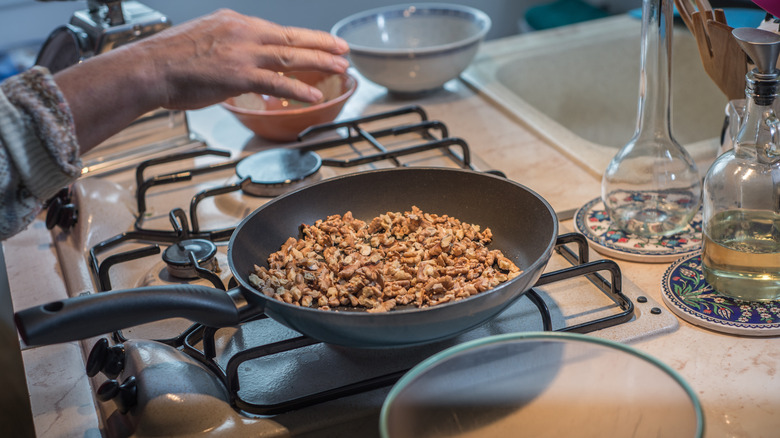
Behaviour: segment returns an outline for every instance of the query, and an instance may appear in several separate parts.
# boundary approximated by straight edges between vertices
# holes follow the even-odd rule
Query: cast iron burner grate
[[[622,293],[622,278],[619,266],[611,260],[588,261],[588,244],[586,238],[577,232],[558,236],[555,249],[571,266],[563,269],[543,274],[534,286],[525,293],[538,311],[544,331],[587,333],[625,323],[632,319],[634,314],[634,304]],[[241,385],[239,367],[247,361],[271,357],[321,343],[304,335],[245,349],[231,356],[224,367],[217,362],[216,335],[220,328],[208,327],[198,324],[194,324],[175,338],[158,340],[169,345],[179,348],[191,357],[202,363],[219,377],[229,392],[231,406],[242,412],[258,415],[274,415],[315,405],[325,402],[390,386],[409,371],[409,367],[302,396],[267,404],[249,402],[240,396]],[[609,298],[620,309],[616,313],[569,326],[553,328],[550,310],[537,291],[537,287],[581,277],[587,278],[595,287],[586,289],[585,293],[600,293]],[[197,272],[205,274],[203,278],[212,279],[214,286],[223,290],[227,289],[221,280],[210,277],[207,269],[199,268]],[[120,331],[113,334],[114,342],[123,342],[127,340]],[[268,318],[264,314],[258,313],[243,323]],[[605,279],[600,273],[605,271],[610,274],[610,280]],[[124,261],[136,259],[138,254],[133,254]],[[104,287],[111,285],[106,274]],[[576,252],[569,248],[569,244],[576,245]]]
[[[136,172],[136,193],[138,214],[134,229],[171,241],[180,238],[169,231],[143,229],[143,223],[147,209],[146,194],[151,188],[169,184],[191,181],[194,177],[228,169],[235,169],[237,183],[208,189],[196,194],[190,202],[191,235],[225,238],[232,234],[233,228],[205,231],[201,230],[197,206],[205,199],[238,191],[251,196],[273,197],[307,185],[321,178],[319,171],[322,166],[347,168],[385,161],[397,166],[406,166],[398,158],[440,149],[457,167],[474,170],[468,145],[463,139],[450,137],[447,127],[442,122],[429,120],[425,111],[420,106],[412,105],[387,112],[310,127],[299,135],[300,142],[308,141],[311,137],[347,131],[337,138],[285,147],[264,150],[240,159],[144,178],[144,172],[151,167],[204,156],[215,156],[230,157],[230,152],[211,149],[201,150],[154,159],[140,164]],[[407,134],[415,134],[420,138],[415,144],[392,148],[380,143],[381,139],[398,137]],[[355,153],[353,157],[338,159],[322,158],[317,152],[350,145]],[[396,125],[391,127],[372,131],[365,130],[364,125],[385,120]],[[370,146],[371,153],[363,153],[357,144]],[[420,119],[415,123],[408,123],[409,115]],[[397,120],[404,116],[405,123],[398,125]],[[504,175],[500,172],[489,171],[495,174]]]

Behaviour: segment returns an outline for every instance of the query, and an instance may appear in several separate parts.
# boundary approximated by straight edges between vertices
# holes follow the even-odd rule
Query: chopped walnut
[[[425,213],[415,206],[408,213],[388,212],[366,222],[354,218],[351,212],[330,216],[313,224],[301,226],[302,239],[289,238],[278,251],[268,258],[268,267],[255,265],[254,272],[249,275],[249,282],[265,295],[291,304],[328,310],[342,306],[367,308],[369,312],[387,312],[400,305],[414,305],[421,308],[463,299],[488,290],[521,274],[521,270],[500,251],[487,248],[493,237],[490,229],[466,223],[448,216]]]

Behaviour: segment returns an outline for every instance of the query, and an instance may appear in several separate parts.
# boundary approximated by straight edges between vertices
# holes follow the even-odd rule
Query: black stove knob
[[[78,219],[78,214],[76,206],[71,202],[69,190],[64,188],[54,197],[48,201],[46,220],[46,227],[50,230],[59,225],[63,230],[67,230],[71,229]]]
[[[103,383],[98,389],[96,395],[98,399],[103,402],[113,400],[119,412],[124,414],[137,404],[137,384],[135,376],[130,376],[120,385],[117,380],[111,379]]]
[[[120,374],[124,367],[125,359],[125,354],[123,345],[119,344],[110,347],[106,338],[102,338],[94,345],[87,359],[86,366],[86,372],[89,377],[94,377],[100,372],[110,379],[114,379]]]
[[[97,389],[96,393],[96,397],[102,402],[106,402],[111,400],[119,394],[119,384],[115,379],[111,379],[106,381]]]

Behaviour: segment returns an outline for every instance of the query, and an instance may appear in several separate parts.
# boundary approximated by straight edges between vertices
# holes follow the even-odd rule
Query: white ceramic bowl
[[[447,81],[456,77],[470,64],[491,25],[491,20],[484,12],[465,6],[440,3],[422,3],[399,5],[372,9],[352,15],[335,24],[330,33],[346,40],[351,48],[349,56],[353,66],[366,78],[396,93],[418,93],[439,88]]]

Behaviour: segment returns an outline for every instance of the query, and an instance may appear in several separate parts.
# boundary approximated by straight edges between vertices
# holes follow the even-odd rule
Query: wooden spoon
[[[729,100],[744,98],[745,82],[745,75],[748,71],[747,58],[731,34],[732,28],[727,24],[725,14],[722,9],[712,9],[708,0],[674,0],[681,17],[696,39],[701,59],[706,72]]]
[[[713,53],[712,60],[714,71],[708,73],[730,100],[745,98],[746,75],[748,71],[748,63],[746,55],[732,35],[733,28],[719,21],[708,20],[706,24]]]

